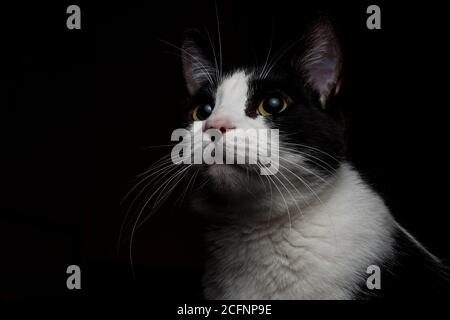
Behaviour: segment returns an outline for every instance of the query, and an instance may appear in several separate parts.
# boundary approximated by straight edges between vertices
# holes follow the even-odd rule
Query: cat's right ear
[[[318,94],[322,107],[325,108],[330,97],[336,95],[339,90],[342,78],[342,51],[333,27],[331,21],[325,17],[321,17],[316,19],[308,28],[303,42],[303,54],[292,60],[293,67],[302,74],[307,84],[312,90]]]
[[[189,93],[192,95],[200,88],[206,84],[213,82],[215,70],[201,49],[199,45],[201,42],[197,34],[192,31],[185,32],[182,48],[182,63],[184,76]]]

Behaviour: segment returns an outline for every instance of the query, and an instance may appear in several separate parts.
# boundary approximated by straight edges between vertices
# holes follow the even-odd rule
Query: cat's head
[[[341,162],[344,147],[342,129],[330,112],[330,103],[339,90],[341,78],[342,60],[341,48],[331,25],[327,20],[319,20],[311,26],[301,41],[295,43],[266,63],[257,67],[239,67],[227,66],[217,52],[214,58],[208,58],[204,47],[190,35],[185,39],[182,49],[183,70],[190,99],[190,105],[186,114],[186,128],[192,132],[196,130],[204,133],[209,129],[215,129],[225,137],[241,129],[254,129],[259,130],[278,129],[279,141],[268,141],[267,149],[276,148],[278,158],[273,175],[261,176],[260,165],[218,164],[207,164],[197,165],[207,184],[202,190],[217,202],[217,199],[236,201],[242,198],[252,197],[256,194],[267,196],[270,190],[274,197],[281,195],[286,202],[297,201],[303,197],[310,198],[331,178]],[[237,139],[236,144],[244,143],[249,138]],[[210,136],[203,137],[204,148]],[[235,147],[230,145],[226,147],[225,153]],[[225,139],[219,140],[215,143],[221,143]],[[249,151],[247,147],[240,152]]]

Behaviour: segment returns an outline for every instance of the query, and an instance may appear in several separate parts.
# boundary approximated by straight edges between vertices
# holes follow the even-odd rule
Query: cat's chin
[[[214,179],[216,179],[219,181],[223,181],[229,179],[235,180],[239,178],[239,176],[245,173],[245,169],[237,165],[221,164],[212,164],[214,165],[209,165],[207,169],[207,173]]]
[[[214,164],[207,167],[206,172],[211,182],[215,188],[221,191],[235,192],[239,193],[244,189],[248,189],[249,183],[251,183],[252,179],[250,179],[251,174],[245,167],[237,165],[221,164]]]

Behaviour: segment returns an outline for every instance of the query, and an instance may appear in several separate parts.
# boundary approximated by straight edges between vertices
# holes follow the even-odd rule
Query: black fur
[[[306,162],[316,171],[326,176],[338,168],[345,155],[344,131],[343,126],[327,109],[322,109],[317,95],[307,88],[302,77],[293,70],[287,67],[280,67],[265,79],[253,78],[250,83],[250,90],[249,104],[247,108],[247,113],[253,113],[260,100],[272,92],[280,92],[289,97],[290,105],[284,112],[265,118],[265,120],[270,128],[279,129],[281,144],[285,143],[284,147],[289,147],[295,150],[313,156]],[[295,146],[286,143],[295,143],[299,145]]]

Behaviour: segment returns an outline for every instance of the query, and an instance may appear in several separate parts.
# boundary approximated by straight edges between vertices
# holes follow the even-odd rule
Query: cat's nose
[[[212,129],[216,129],[221,130],[222,134],[230,130],[235,128],[235,127],[230,119],[221,117],[219,118],[207,119],[205,126],[205,130]]]

